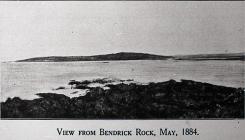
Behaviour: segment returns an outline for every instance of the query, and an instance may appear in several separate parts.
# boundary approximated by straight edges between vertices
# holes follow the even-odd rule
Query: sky
[[[42,2],[0,2],[0,57],[1,61],[9,61],[42,56],[64,56],[91,55],[121,52],[139,52],[166,55],[212,53],[239,52],[244,52],[244,42],[245,38],[244,29],[244,15],[244,2],[187,2],[159,1],[149,2],[136,1],[127,2],[123,1],[85,2]]]

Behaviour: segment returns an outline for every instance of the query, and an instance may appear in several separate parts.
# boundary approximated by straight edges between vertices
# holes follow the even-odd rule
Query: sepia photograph
[[[175,119],[179,120],[224,119],[244,119],[244,93],[245,89],[244,76],[245,67],[244,32],[244,2],[185,2],[143,1],[117,2],[113,1],[89,2],[40,2],[0,3],[0,42],[1,50],[0,54],[1,60],[1,119],[8,119],[12,120],[19,119],[30,120],[34,119],[67,120],[105,120],[109,119],[122,120],[164,120]]]

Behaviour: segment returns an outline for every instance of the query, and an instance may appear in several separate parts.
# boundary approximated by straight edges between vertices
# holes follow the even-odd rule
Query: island
[[[170,56],[166,56],[156,55],[144,53],[123,52],[122,52],[118,52],[120,53],[110,54],[101,55],[85,56],[56,56],[42,57],[38,57],[21,60],[16,61],[19,62],[56,62],[73,61],[104,61],[121,60],[164,60],[169,59],[174,57]]]
[[[175,60],[239,60],[244,61],[245,59],[245,53],[234,53],[214,54],[206,54],[186,55],[179,55],[167,56],[144,53],[126,52],[118,52],[120,53],[106,54],[102,55],[84,56],[57,56],[37,57],[20,60],[15,61],[18,62],[57,62],[76,61],[104,61],[123,60],[170,60],[168,59]]]

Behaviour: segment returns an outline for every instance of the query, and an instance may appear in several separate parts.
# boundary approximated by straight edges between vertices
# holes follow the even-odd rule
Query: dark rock
[[[64,89],[66,88],[62,86],[57,88],[54,90],[59,90]]]
[[[85,80],[80,83],[81,84],[87,85],[91,83],[92,83],[92,82],[88,80]]]
[[[78,92],[79,91],[75,91],[71,93],[69,94],[77,94]]]
[[[70,85],[77,85],[82,83],[79,81],[73,80],[69,80],[71,81],[67,84]]]
[[[97,78],[99,79],[92,80],[92,83],[97,83],[104,84],[113,82],[115,81],[105,78],[101,78],[103,79]]]
[[[82,84],[77,84],[79,85],[76,85],[74,89],[87,89],[90,88],[86,85]]]
[[[23,100],[17,97],[11,99],[9,98],[4,102],[1,103],[2,118],[69,118],[92,119],[162,119],[166,118],[177,119],[181,119],[185,118],[190,119],[215,118],[244,118],[244,88],[235,88],[220,86],[188,80],[183,80],[179,82],[170,79],[170,81],[155,83],[150,83],[147,85],[141,85],[133,83],[127,84],[122,83],[115,85],[110,84],[106,85],[111,89],[105,90],[103,88],[97,87],[90,88],[90,91],[84,96],[70,98],[64,95],[49,93],[42,93],[36,94],[42,98],[31,100]],[[89,80],[83,83],[75,81],[71,81],[78,86],[84,85],[90,83]],[[96,83],[104,83],[106,79],[96,79]]]

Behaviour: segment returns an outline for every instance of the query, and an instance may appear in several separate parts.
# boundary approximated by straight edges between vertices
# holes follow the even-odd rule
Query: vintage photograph
[[[0,45],[2,50],[0,54],[1,58],[1,119],[94,119],[98,120],[111,119],[194,119],[235,119],[244,118],[244,93],[245,89],[244,80],[245,60],[244,39],[244,2],[196,2],[138,1],[125,2],[121,1],[83,2],[38,2],[4,3],[0,5]]]

